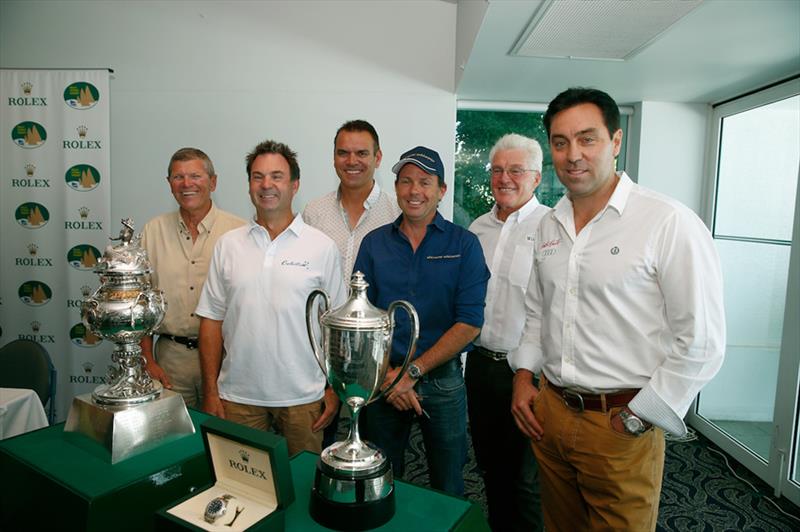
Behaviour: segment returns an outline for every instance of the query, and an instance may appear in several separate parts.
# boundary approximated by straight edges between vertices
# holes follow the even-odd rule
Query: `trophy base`
[[[181,395],[169,390],[162,390],[158,398],[141,404],[125,406],[100,404],[93,400],[90,393],[75,396],[63,431],[80,436],[72,441],[81,444],[90,439],[91,450],[98,451],[113,464],[150,450],[159,445],[189,434],[193,434],[195,430]]]
[[[331,470],[326,464],[318,463],[309,506],[310,515],[320,525],[337,530],[356,531],[376,528],[386,523],[395,515],[395,500],[391,467],[387,459],[381,468],[368,476],[356,477],[350,472],[340,472]]]

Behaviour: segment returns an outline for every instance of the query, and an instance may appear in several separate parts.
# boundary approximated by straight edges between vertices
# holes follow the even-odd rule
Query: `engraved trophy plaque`
[[[100,275],[101,284],[93,294],[85,299],[81,308],[83,321],[94,334],[115,344],[110,368],[103,384],[99,386],[90,394],[75,396],[65,426],[65,432],[79,433],[100,444],[109,452],[112,464],[150,449],[163,441],[194,432],[194,428],[182,398],[179,394],[165,389],[144,370],[144,361],[139,343],[144,336],[150,334],[163,320],[167,308],[162,291],[152,289],[150,277],[151,268],[146,252],[140,245],[140,237],[134,237],[134,227],[131,219],[124,219],[120,237],[110,239],[120,242],[116,245],[109,245],[93,271]]]
[[[314,290],[307,299],[306,316],[309,338],[317,360],[338,397],[350,409],[351,419],[349,435],[344,441],[336,442],[322,451],[317,467],[310,503],[310,515],[323,526],[344,530],[360,530],[377,527],[387,522],[394,515],[395,505],[391,463],[380,449],[359,437],[358,418],[360,410],[386,393],[399,382],[415,350],[419,329],[418,317],[412,305],[405,301],[394,301],[385,312],[375,307],[367,299],[366,290],[368,285],[361,272],[355,272],[351,278],[349,299],[341,307],[331,310],[328,296],[323,290]],[[394,310],[401,307],[408,313],[411,323],[411,339],[408,352],[397,378],[384,391],[380,390],[389,366],[394,324]],[[324,312],[319,318],[323,345],[318,344],[313,325],[312,316],[315,301],[320,296],[324,298]]]

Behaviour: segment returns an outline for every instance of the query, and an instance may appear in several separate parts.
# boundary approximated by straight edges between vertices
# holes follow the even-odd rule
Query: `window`
[[[546,205],[553,207],[564,194],[564,189],[554,172],[549,151],[549,145],[542,120],[544,112],[459,109],[457,113],[456,132],[455,179],[454,206],[454,222],[467,228],[473,220],[489,210],[494,203],[491,190],[488,172],[489,164],[489,152],[496,141],[506,133],[517,133],[537,140],[542,147],[544,156],[541,182],[536,191],[537,200]],[[624,113],[621,117],[621,126],[624,132],[622,149],[618,158],[617,169],[624,170],[628,117]]]

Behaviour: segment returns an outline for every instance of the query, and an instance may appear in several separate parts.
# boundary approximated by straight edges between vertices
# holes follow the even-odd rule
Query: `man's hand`
[[[324,404],[324,408],[318,419],[311,425],[312,432],[317,432],[328,426],[332,421],[339,408],[340,402],[332,387],[327,387],[323,398]]]
[[[217,395],[213,395],[205,394],[203,398],[203,403],[202,407],[205,412],[212,415],[225,419],[225,412],[220,397]]]
[[[414,388],[416,381],[404,373],[402,377],[395,387],[391,389],[385,398],[388,403],[398,410],[402,411],[414,409],[417,415],[422,415],[422,408]],[[401,368],[389,368],[381,389],[386,390],[396,378]]]
[[[164,387],[168,389],[172,388],[171,382],[167,374],[156,362],[151,359],[146,359],[145,369],[152,378],[161,382]]]
[[[419,397],[413,389],[412,389],[402,394],[393,394],[391,398],[387,398],[387,403],[391,405],[398,410],[403,411],[413,409],[417,415],[422,415],[423,411]]]
[[[534,414],[533,403],[535,398],[539,392],[533,383],[533,373],[528,370],[520,369],[515,374],[513,380],[513,387],[511,409],[515,421],[519,429],[528,437],[532,439],[540,440],[543,434],[543,430]]]

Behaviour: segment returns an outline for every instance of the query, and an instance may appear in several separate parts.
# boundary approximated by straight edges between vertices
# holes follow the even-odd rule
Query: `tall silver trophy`
[[[359,530],[378,527],[392,518],[395,508],[392,469],[389,460],[380,449],[359,437],[358,416],[363,407],[381,397],[399,382],[415,349],[419,331],[418,315],[412,305],[405,301],[394,301],[386,311],[376,308],[368,301],[366,293],[368,285],[360,271],[351,276],[349,299],[340,307],[331,310],[329,296],[323,290],[314,290],[309,296],[306,307],[306,319],[309,338],[318,362],[339,399],[348,406],[351,416],[350,430],[347,439],[335,443],[323,450],[318,463],[310,505],[310,513],[317,522],[330,528],[345,530]],[[394,325],[394,311],[400,307],[408,313],[411,323],[411,334],[409,349],[397,378],[385,390],[381,390],[389,365]],[[314,308],[317,297],[322,297],[325,303],[319,309],[325,311],[318,317],[323,342],[320,347],[315,333]]]
[[[152,288],[150,276],[151,270],[146,252],[140,245],[140,237],[134,237],[133,221],[124,219],[117,245],[109,245],[93,271],[100,275],[100,287],[82,303],[82,317],[85,324],[94,334],[115,344],[110,368],[103,384],[97,387],[93,393],[80,395],[74,398],[65,427],[66,432],[80,433],[101,444],[110,454],[110,460],[114,463],[145,451],[168,438],[193,433],[194,427],[180,394],[164,389],[146,373],[139,343],[144,336],[150,334],[163,320],[166,309],[166,302],[161,291]]]

